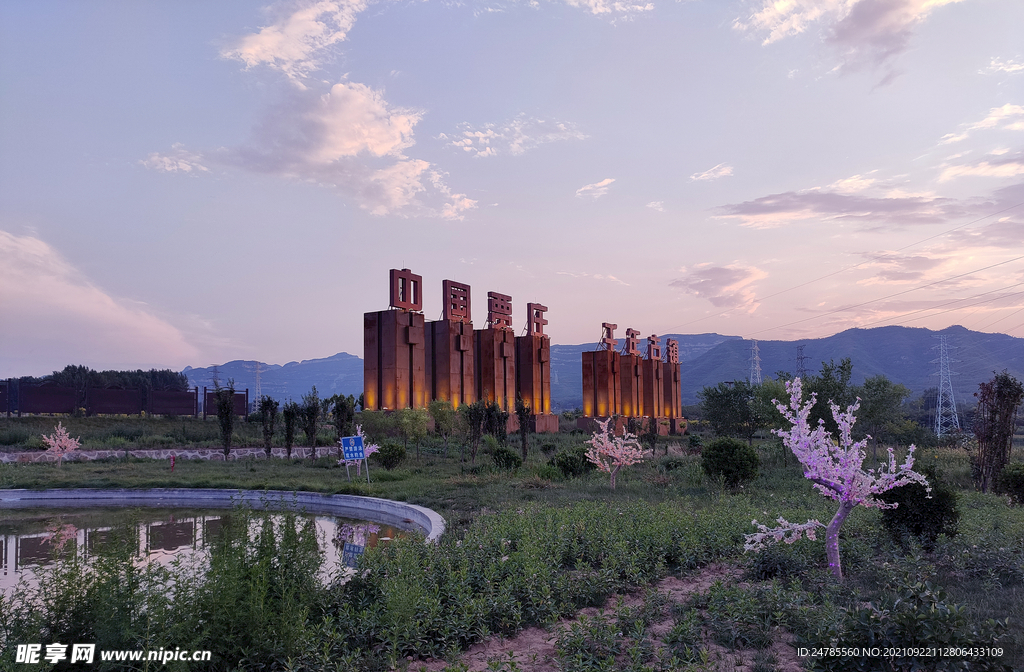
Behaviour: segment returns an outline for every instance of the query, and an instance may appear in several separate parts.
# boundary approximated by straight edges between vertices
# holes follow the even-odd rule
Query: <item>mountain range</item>
[[[1024,339],[1002,334],[977,332],[955,325],[939,331],[898,326],[867,329],[850,329],[826,338],[756,342],[762,377],[773,377],[781,371],[796,375],[803,369],[811,375],[819,371],[821,364],[850,357],[853,364],[853,384],[861,383],[868,377],[881,374],[908,387],[916,397],[939,383],[939,336],[946,336],[955,395],[958,401],[969,405],[979,383],[990,380],[994,372],[1005,369],[1019,379],[1024,379]],[[708,334],[664,334],[660,339],[674,338],[679,341],[683,405],[697,403],[699,390],[723,381],[749,379],[754,342],[734,335]],[[259,363],[261,392],[280,400],[299,399],[315,385],[321,398],[339,393],[358,395],[362,392],[363,364],[361,357],[342,352],[330,357],[278,365]],[[580,352],[596,349],[596,343],[551,346],[551,396],[554,411],[573,409],[582,405],[582,372]],[[214,367],[183,369],[191,385],[212,387],[215,374],[222,385],[233,379],[237,390],[248,389],[254,397],[257,362],[237,360]]]

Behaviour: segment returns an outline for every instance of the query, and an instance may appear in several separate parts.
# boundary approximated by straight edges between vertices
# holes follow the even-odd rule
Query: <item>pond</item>
[[[127,526],[136,532],[129,536],[139,563],[156,562],[168,566],[176,560],[191,561],[204,555],[236,512],[222,509],[152,508],[96,508],[54,510],[50,508],[6,510],[0,523],[0,593],[10,594],[22,579],[34,584],[37,571],[44,570],[53,564],[58,553],[77,552],[88,560],[111,538],[115,528]],[[320,578],[326,582],[338,569],[340,564],[352,565],[363,548],[372,548],[404,534],[402,530],[388,525],[324,515],[308,516],[314,520],[319,547],[325,553]],[[271,519],[279,521],[284,514],[270,513]]]

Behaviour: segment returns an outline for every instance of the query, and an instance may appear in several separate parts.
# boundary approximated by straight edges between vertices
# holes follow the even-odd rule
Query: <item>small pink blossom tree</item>
[[[608,429],[611,419],[603,421],[596,421],[600,428],[586,443],[590,445],[586,453],[586,458],[601,471],[609,474],[611,488],[616,489],[616,475],[622,467],[638,463],[643,460],[643,449],[635,435],[625,432],[622,437],[616,437],[611,434]]]
[[[65,455],[80,448],[80,438],[72,439],[60,421],[53,434],[49,436],[42,434],[42,439],[48,447],[47,452],[52,453],[56,456],[59,468],[62,464],[62,461]]]
[[[897,466],[893,448],[888,448],[889,462],[876,469],[863,469],[864,447],[870,437],[853,443],[851,433],[860,399],[843,413],[835,403],[829,402],[839,429],[838,442],[827,432],[822,423],[812,430],[808,421],[810,410],[816,402],[814,394],[806,405],[802,403],[801,380],[797,378],[785,385],[790,397],[789,407],[774,400],[776,407],[793,426],[788,430],[774,430],[804,467],[804,474],[823,495],[839,502],[839,508],[827,527],[815,519],[802,524],[790,523],[781,517],[777,520],[779,527],[770,529],[754,520],[759,532],[746,536],[745,551],[758,551],[777,540],[792,543],[804,536],[814,541],[816,528],[825,528],[826,555],[833,574],[837,579],[843,579],[839,549],[839,531],[845,520],[857,505],[882,509],[897,507],[876,498],[881,493],[911,483],[919,483],[930,491],[926,478],[913,470],[915,446],[911,445],[904,463]]]

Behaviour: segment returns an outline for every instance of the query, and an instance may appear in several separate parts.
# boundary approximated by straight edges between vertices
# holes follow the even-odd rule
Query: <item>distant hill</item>
[[[946,335],[951,351],[954,389],[959,403],[970,403],[979,383],[991,379],[994,371],[1006,370],[1024,381],[1024,339],[1006,335],[975,332],[956,325],[940,331],[918,328],[894,326],[869,329],[851,329],[826,338],[791,341],[758,341],[762,375],[767,378],[781,371],[798,373],[797,346],[803,345],[804,364],[810,374],[819,371],[821,363],[849,356],[853,363],[853,382],[860,385],[866,377],[881,374],[910,388],[915,395],[938,385],[937,344],[939,335]],[[691,335],[671,334],[661,336],[663,342],[670,337],[679,340],[683,405],[694,404],[701,389],[728,380],[747,379],[750,371],[751,341],[739,337],[712,333]],[[315,385],[322,398],[338,393],[360,395],[363,383],[363,359],[345,352],[330,357],[278,365],[261,364],[261,391],[279,400],[299,399]],[[581,352],[595,349],[597,344],[551,345],[551,393],[553,410],[558,411],[582,407],[582,381]],[[235,360],[216,367],[222,385],[234,378],[236,389],[248,389],[254,395],[256,361]],[[183,371],[192,385],[213,387],[214,367],[187,368]]]
[[[306,360],[279,365],[260,364],[261,392],[283,402],[289,399],[297,401],[315,385],[321,398],[339,394],[361,395],[363,388],[363,361],[361,357],[342,352],[327,358]],[[212,387],[215,368],[222,386],[233,378],[236,390],[249,389],[251,400],[255,395],[256,361],[235,360],[215,367],[197,368],[187,367],[182,371],[189,379],[189,386]]]
[[[810,374],[818,373],[822,362],[850,357],[853,364],[853,383],[860,384],[868,377],[881,374],[908,387],[916,395],[938,384],[938,353],[939,335],[946,335],[952,361],[951,370],[960,374],[953,377],[954,391],[958,401],[969,403],[980,382],[990,380],[994,372],[1006,369],[1018,379],[1024,379],[1024,340],[1007,335],[971,331],[956,325],[937,332],[922,328],[891,326],[868,329],[851,329],[826,338],[791,341],[757,341],[763,376],[774,376],[779,370],[794,374],[798,373],[797,346],[803,345],[804,365]],[[704,387],[728,380],[747,379],[750,371],[751,340],[730,340],[720,344],[696,359],[681,364],[682,404],[697,404],[697,394]]]

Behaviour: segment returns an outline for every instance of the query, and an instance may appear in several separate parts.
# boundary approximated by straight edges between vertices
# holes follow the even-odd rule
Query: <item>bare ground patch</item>
[[[563,620],[549,628],[530,627],[511,638],[494,636],[472,646],[454,661],[432,660],[410,662],[409,670],[427,672],[462,669],[472,672],[487,672],[492,669],[501,672],[557,672],[561,671],[556,650],[559,634],[585,619],[615,619],[617,611],[627,608],[635,610],[644,608],[648,590],[641,589],[629,593],[611,596],[603,607],[589,607],[582,610],[574,618]],[[686,603],[691,597],[705,593],[717,582],[745,584],[739,581],[743,571],[734,564],[714,563],[695,573],[681,577],[666,577],[652,587],[664,603],[659,616],[650,623],[645,634],[654,651],[668,651],[671,647],[664,641],[675,625],[671,606]],[[712,642],[705,634],[703,646],[707,651],[707,662],[669,669],[733,672],[752,672],[756,669],[783,672],[799,672],[803,670],[802,661],[796,655],[792,634],[780,630],[775,634],[771,647],[760,651],[753,649],[731,649]],[[621,667],[628,667],[628,661],[623,658]],[[651,667],[655,670],[667,668]]]

